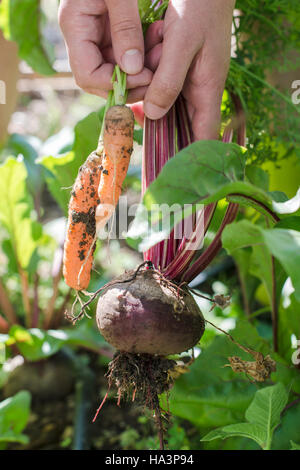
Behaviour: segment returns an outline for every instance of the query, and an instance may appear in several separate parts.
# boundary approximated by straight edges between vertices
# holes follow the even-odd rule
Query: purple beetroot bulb
[[[120,281],[109,287],[99,298],[96,317],[99,330],[103,336],[109,343],[120,351],[138,354],[148,354],[164,356],[185,351],[195,346],[203,334],[205,328],[204,319],[200,310],[191,294],[177,289],[156,273],[151,270],[139,271],[134,280],[123,282],[132,278],[134,271],[126,273],[120,277]]]

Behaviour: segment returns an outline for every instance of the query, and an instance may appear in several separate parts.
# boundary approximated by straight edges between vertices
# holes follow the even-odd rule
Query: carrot
[[[97,235],[103,229],[107,222],[113,214],[121,193],[122,185],[127,172],[133,147],[134,114],[128,106],[117,105],[109,108],[106,114],[105,119],[103,139],[103,153],[100,184],[99,183],[98,194],[100,201],[96,211],[96,229]]]
[[[130,108],[123,106],[112,106],[106,113],[104,125],[103,141],[96,151],[91,154],[80,169],[72,191],[69,207],[67,234],[64,247],[64,263],[63,272],[66,284],[78,291],[86,289],[89,283],[93,260],[93,253],[95,248],[96,234],[102,229],[113,214],[121,192],[123,182],[127,172],[133,145],[134,116]]]
[[[79,170],[78,175],[72,189],[71,197],[69,205],[67,234],[64,246],[64,251],[63,272],[66,284],[79,291],[87,288],[90,280],[90,276],[93,260],[93,254],[95,247],[95,236],[96,232],[95,215],[96,208],[99,203],[98,194],[98,188],[100,180],[102,157],[93,151]]]

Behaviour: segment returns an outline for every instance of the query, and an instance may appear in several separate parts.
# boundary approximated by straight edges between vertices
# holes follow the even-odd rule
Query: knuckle
[[[74,75],[75,82],[78,87],[86,91],[89,87],[89,85],[88,80],[86,76],[81,74],[78,74]]]
[[[138,33],[138,27],[131,19],[127,18],[123,18],[113,22],[111,25],[112,32],[116,34],[125,34],[130,35]]]
[[[171,105],[169,104],[174,101],[179,94],[181,90],[180,86],[176,83],[172,83],[172,81],[163,79],[165,80],[159,80],[159,93],[157,93],[157,104],[161,106],[161,104],[167,105]]]

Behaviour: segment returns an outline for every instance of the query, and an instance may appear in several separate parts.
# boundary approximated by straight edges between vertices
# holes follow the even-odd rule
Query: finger
[[[76,82],[79,87],[85,90],[93,88],[107,91],[112,88],[111,79],[114,68],[113,64],[104,63],[103,57],[97,45],[91,41],[73,41],[67,45],[67,49],[71,68]]]
[[[151,49],[162,41],[163,37],[163,22],[164,21],[160,20],[151,24],[148,28],[145,38],[145,51],[146,53]]]
[[[130,89],[137,87],[149,85],[152,79],[153,75],[153,74],[149,66],[146,67],[141,72],[141,73],[134,75],[128,75],[127,78],[127,88]],[[112,47],[108,47],[106,48],[101,50],[101,52],[103,56],[104,61],[107,62],[111,63],[115,65],[115,61],[113,52]]]
[[[110,46],[103,48],[101,46],[101,53],[103,57],[104,61],[104,62],[114,64],[112,65],[116,65],[116,61],[115,59],[113,50],[111,44]]]
[[[127,102],[130,104],[135,103],[141,101],[143,101],[145,94],[147,90],[147,87],[139,87],[132,90],[130,90],[128,95]]]
[[[222,97],[229,65],[230,57],[230,44],[224,45],[221,50],[212,42],[206,42],[199,53],[196,56],[189,71],[183,90],[183,94],[187,101],[194,137],[196,140],[207,139],[214,139],[218,138],[220,123]]]
[[[192,127],[193,135],[195,140],[209,140],[218,138],[219,132],[221,114],[222,86],[216,86],[212,82],[197,89],[189,88],[189,92],[183,91],[183,95],[192,105],[188,106]]]
[[[193,115],[192,126],[193,135],[195,140],[213,140],[218,139],[220,123],[220,108],[214,105],[210,105],[206,107],[204,106],[202,110],[196,110]]]
[[[144,43],[141,23],[138,8],[138,4],[136,0],[106,0],[109,15],[113,48],[116,61],[125,72],[129,74],[136,74],[142,71],[144,63]]]
[[[159,64],[145,97],[144,110],[146,115],[151,119],[159,119],[168,111],[176,99],[182,88],[188,71],[192,61],[196,53],[200,46],[192,34],[190,38],[186,37],[188,33],[180,21],[177,21],[164,31],[164,39],[162,45],[162,52]],[[187,46],[182,47],[182,43]],[[172,4],[168,7],[171,8]]]
[[[161,58],[162,50],[162,43],[155,45],[146,55],[145,58],[145,66],[153,72],[155,72],[158,67]]]
[[[153,75],[152,71],[147,68],[144,68],[141,73],[134,75],[128,75],[127,78],[126,85],[128,89],[133,89],[139,87],[143,87],[147,86],[151,83],[153,76]]]
[[[102,98],[107,99],[108,95],[108,91],[104,91],[100,89],[86,88],[84,91],[89,94],[92,94],[98,96]]]

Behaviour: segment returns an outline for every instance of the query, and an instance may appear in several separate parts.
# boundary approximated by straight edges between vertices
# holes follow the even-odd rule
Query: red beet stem
[[[212,260],[221,248],[221,237],[224,226],[233,221],[236,216],[238,208],[237,204],[230,203],[220,227],[213,241],[209,246],[191,266],[190,265],[203,241],[218,203],[212,203],[175,225],[168,238],[144,252],[144,260],[150,260],[156,268],[160,269],[168,279],[185,280],[189,282],[203,270]],[[166,162],[178,152],[193,142],[193,135],[192,130],[183,96],[180,95],[170,110],[162,119],[155,121],[145,118],[144,145],[142,176],[142,189],[143,195],[148,186],[155,180]],[[246,137],[245,120],[238,97],[233,96],[239,123],[239,127],[237,131],[237,144],[244,146]],[[223,142],[231,142],[233,137],[233,129],[230,124],[223,133]],[[189,233],[185,234],[185,227],[191,227]],[[191,250],[191,245],[195,243],[195,239],[199,242]]]

